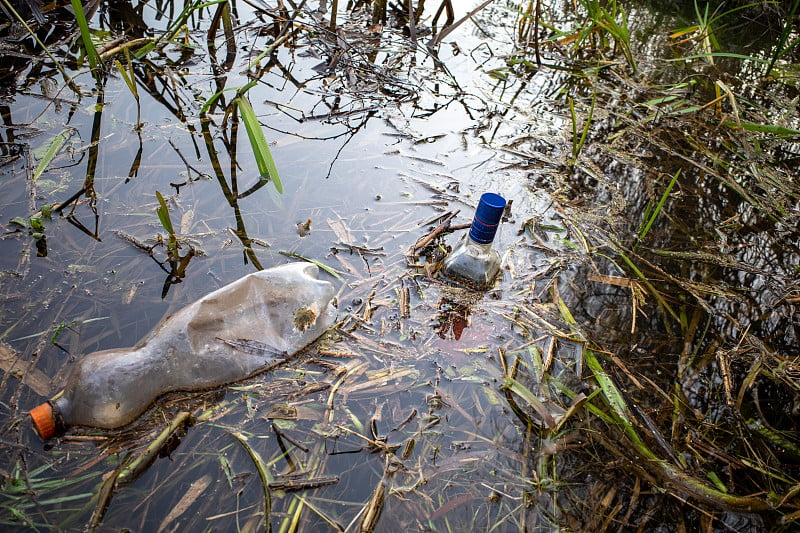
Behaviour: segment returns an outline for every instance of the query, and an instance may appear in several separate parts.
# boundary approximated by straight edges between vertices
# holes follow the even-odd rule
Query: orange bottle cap
[[[46,402],[31,410],[30,413],[34,427],[39,435],[43,440],[47,440],[54,436],[56,432],[54,411],[50,403]]]

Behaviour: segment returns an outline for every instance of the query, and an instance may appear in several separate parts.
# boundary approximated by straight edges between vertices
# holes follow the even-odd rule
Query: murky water
[[[319,69],[327,44],[303,34],[294,47],[280,49],[271,69],[248,95],[263,123],[284,188],[282,196],[269,184],[244,195],[259,180],[246,136],[231,129],[232,117],[214,113],[205,139],[198,118],[199,102],[220,90],[205,53],[172,67],[138,71],[141,115],[131,92],[117,73],[103,82],[102,115],[93,96],[56,105],[36,95],[40,82],[8,94],[6,124],[30,125],[31,139],[9,145],[22,155],[3,166],[3,218],[26,217],[43,205],[62,201],[81,188],[89,164],[94,166],[95,203],[82,199],[45,223],[46,242],[35,243],[25,230],[6,234],[3,245],[4,340],[19,353],[28,384],[6,374],[4,397],[8,435],[30,452],[11,454],[3,470],[34,472],[29,482],[42,487],[33,498],[15,503],[20,523],[78,528],[98,517],[96,497],[103,476],[137,455],[179,409],[189,409],[212,420],[194,425],[172,449],[113,497],[102,519],[102,529],[250,529],[264,524],[264,493],[250,457],[231,433],[247,434],[249,446],[268,464],[272,479],[328,479],[321,488],[297,492],[272,490],[270,522],[284,529],[297,519],[303,530],[362,523],[364,508],[383,479],[390,481],[380,523],[417,529],[445,521],[461,530],[498,524],[514,530],[513,510],[522,506],[520,437],[497,389],[500,368],[489,360],[505,327],[477,308],[455,334],[449,314],[437,325],[441,286],[422,280],[406,264],[405,254],[442,211],[460,209],[465,222],[483,190],[496,190],[516,199],[515,209],[528,214],[548,206],[496,169],[502,165],[471,131],[486,105],[482,96],[460,94],[455,82],[474,84],[483,76],[465,51],[446,55],[450,66],[467,74],[463,80],[434,69],[422,52],[415,67],[401,56],[413,50],[408,42],[387,31],[385,63],[367,72]],[[56,391],[72,360],[94,350],[133,344],[163,317],[201,295],[252,270],[289,261],[285,251],[318,260],[337,270],[343,332],[323,344],[324,366],[302,357],[293,367],[214,393],[164,399],[139,424],[117,437],[84,429],[44,447],[30,429],[24,412]],[[153,245],[162,228],[156,215],[156,190],[166,197],[186,255],[190,245],[198,252],[178,274],[167,262],[165,247],[155,247],[152,257],[134,243]],[[238,6],[245,26],[236,32],[242,52],[225,80],[229,88],[246,83],[240,73],[250,57],[269,42],[247,6]],[[51,166],[34,181],[29,174],[54,136],[63,130],[66,141]],[[142,18],[157,28],[165,23],[152,5],[141,5]],[[412,313],[406,317],[398,306],[398,291],[409,291]],[[205,12],[188,37],[201,41],[209,16]],[[498,244],[505,251],[515,240],[514,229],[502,229]],[[116,28],[115,13],[101,8],[98,20]],[[310,221],[310,232],[302,237],[296,225]],[[386,452],[404,447],[402,462]],[[8,140],[21,136],[16,128],[5,129]],[[412,98],[392,98],[393,90]]]
[[[432,37],[421,33],[416,47],[400,28],[373,26],[366,11],[340,12],[338,41],[325,33],[328,15],[313,6],[282,8],[231,3],[237,15],[231,61],[219,28],[211,53],[206,39],[215,7],[195,12],[175,39],[194,48],[173,45],[134,64],[139,104],[115,67],[97,88],[88,73],[81,74],[82,98],[66,88],[56,71],[15,71],[2,96],[3,136],[0,339],[14,351],[3,352],[3,498],[0,522],[10,527],[120,530],[364,530],[533,531],[692,526],[755,531],[765,527],[761,515],[719,512],[697,512],[659,495],[652,472],[639,473],[620,427],[602,426],[578,409],[584,400],[566,392],[598,395],[583,361],[586,347],[608,351],[614,375],[650,441],[673,425],[657,455],[674,453],[700,464],[698,449],[720,454],[713,439],[742,431],[730,418],[731,374],[746,392],[749,361],[733,346],[766,342],[788,362],[793,358],[797,251],[789,216],[776,224],[768,187],[753,184],[751,202],[722,179],[720,167],[699,144],[712,130],[682,133],[680,119],[647,102],[651,87],[577,68],[557,69],[569,40],[550,42],[541,69],[531,54],[510,54],[519,38],[516,3],[494,3],[444,39],[436,62],[422,46]],[[44,445],[31,430],[26,411],[57,391],[72,361],[93,350],[132,345],[165,316],[210,291],[257,269],[292,261],[292,253],[334,268],[342,324],[290,366],[224,389],[162,398],[137,424],[116,433],[80,428]],[[475,294],[430,277],[410,249],[450,211],[460,210],[455,222],[467,223],[482,191],[501,192],[514,203],[495,244],[505,260],[502,278],[492,290]],[[286,18],[296,21],[293,38],[278,49],[247,96],[260,119],[285,190],[261,181],[246,132],[224,108],[247,81],[247,66],[282,33]],[[173,4],[131,3],[97,9],[92,26],[143,38],[166,29],[179,11]],[[637,31],[654,34],[637,52],[644,58],[658,57],[667,40],[652,28],[680,25],[686,14],[658,14],[637,5],[627,12]],[[156,456],[111,494],[109,480],[128,474],[151,442],[185,410],[198,421],[174,434]],[[792,401],[790,389],[761,384],[762,403],[741,392],[739,403],[750,418],[792,428],[791,414],[755,414],[767,400]],[[675,171],[684,174],[642,248],[635,237]],[[71,197],[91,183],[95,199],[81,195],[38,229],[20,227],[38,210]],[[170,264],[155,193],[165,196],[181,247]],[[572,95],[580,121],[595,112],[589,142],[576,155],[573,120],[563,95]],[[664,255],[694,242],[731,255],[735,263],[716,264],[707,256]],[[779,173],[786,168],[774,151],[749,160],[751,166]],[[738,463],[720,460],[722,481],[735,493]],[[547,20],[576,21],[570,6],[548,6]],[[664,85],[677,73],[662,66],[643,71]],[[35,171],[55,139],[60,149],[40,176]],[[674,382],[687,407],[672,409],[669,393]],[[201,106],[220,91],[219,104],[201,121]],[[640,280],[621,256],[648,272]],[[729,376],[721,348],[734,355]],[[680,143],[696,143],[693,162]],[[740,481],[749,495],[762,484]],[[677,87],[675,105],[691,94]]]

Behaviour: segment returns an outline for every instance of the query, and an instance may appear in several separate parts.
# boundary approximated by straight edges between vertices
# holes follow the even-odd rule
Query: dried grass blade
[[[743,379],[737,395],[736,404],[736,409],[740,410],[746,391],[752,387],[756,379],[760,373],[763,365],[761,358],[757,357],[753,362],[744,379]]]
[[[564,414],[560,418],[553,429],[553,434],[558,434],[561,430],[566,422],[581,408],[588,399],[584,393],[580,393],[574,397],[570,406]]]
[[[46,374],[31,364],[27,364],[12,348],[0,343],[0,369],[7,375],[16,375],[25,385],[38,394],[45,397],[50,396],[52,392],[51,387],[51,380]]]
[[[446,36],[459,27],[465,22],[470,19],[490,4],[494,0],[485,0],[484,2],[468,13],[463,17],[451,25],[442,29],[442,31],[433,38],[428,44],[428,48],[434,48],[440,44]]]
[[[305,498],[301,496],[298,496],[299,501],[305,506],[315,513],[330,526],[336,531],[344,533],[345,529],[338,523],[332,518],[328,516],[320,509],[311,503]]]
[[[345,245],[353,245],[355,241],[349,228],[342,217],[337,214],[338,220],[329,218],[325,220],[340,242]]]
[[[650,294],[654,296],[661,307],[677,321],[680,322],[680,317],[666,301],[661,294],[645,276],[627,255],[619,251],[620,256],[623,260],[647,288]]]
[[[192,482],[188,489],[168,514],[162,521],[158,529],[158,533],[162,532],[191,507],[205,491],[211,483],[211,476],[207,474]]]
[[[387,489],[387,475],[384,474],[375,489],[370,500],[366,506],[364,514],[359,531],[363,533],[371,533],[374,531],[384,506]]]

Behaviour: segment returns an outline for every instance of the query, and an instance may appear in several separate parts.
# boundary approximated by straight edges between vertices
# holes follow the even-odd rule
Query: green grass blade
[[[70,128],[66,128],[56,135],[51,141],[45,153],[35,171],[32,178],[34,182],[38,179],[47,168],[71,136],[74,131]]]
[[[660,199],[656,207],[651,214],[644,227],[639,231],[639,239],[643,240],[648,233],[656,219],[657,219],[665,203],[681,172],[680,168],[674,175]]]
[[[531,408],[538,414],[544,427],[548,429],[553,429],[556,425],[556,420],[554,415],[559,413],[551,413],[545,404],[532,392],[518,381],[510,377],[506,377],[503,384],[500,388],[502,390],[507,390],[512,392],[518,396]]]
[[[219,98],[224,92],[233,90],[235,89],[227,89],[220,91],[218,91],[208,98],[201,108],[200,113],[201,116],[206,115],[211,107]]]
[[[91,34],[83,7],[83,6],[80,0],[71,0],[71,4],[73,8],[83,43],[91,69],[95,70],[102,64],[98,53],[91,38]]]
[[[603,369],[592,350],[585,350],[585,359],[587,367],[591,370],[609,406],[619,419],[620,422],[626,426],[625,429],[627,434],[629,429],[633,429],[633,424],[627,412],[626,403],[622,395],[606,372]]]
[[[138,91],[135,80],[133,76],[133,72],[132,65],[128,57],[128,70],[123,66],[119,60],[115,60],[114,63],[125,83],[129,90],[137,101],[139,101]]]
[[[186,44],[175,40],[177,36],[185,26],[187,21],[194,11],[198,11],[210,7],[229,0],[213,0],[209,2],[189,2],[185,3],[183,9],[171,23],[165,32],[155,40],[137,49],[133,56],[137,59],[142,59],[154,50],[162,48],[171,43],[181,46],[186,46]]]
[[[774,125],[743,122],[740,124],[735,122],[725,122],[724,125],[733,128],[737,128],[741,125],[741,128],[745,130],[771,134],[786,139],[800,136],[800,130]]]
[[[236,101],[250,141],[259,170],[261,177],[271,179],[279,193],[283,193],[283,187],[279,177],[277,168],[274,162],[261,126],[255,113],[251,105],[243,95],[239,95]]]
[[[271,531],[271,524],[270,520],[271,510],[271,495],[269,485],[271,478],[268,468],[259,454],[250,446],[246,437],[238,432],[232,431],[228,431],[241,445],[246,451],[255,465],[261,480],[265,503],[265,508],[264,515],[266,523],[266,532]]]
[[[800,2],[794,1],[789,12],[785,17],[784,26],[776,44],[774,53],[766,70],[766,75],[768,75],[778,60],[784,55],[791,50],[800,42],[800,38],[793,40],[788,46],[786,43],[790,36],[798,7],[800,7]]]
[[[339,272],[332,268],[318,261],[300,255],[293,252],[283,251],[278,252],[283,255],[308,262],[316,265],[316,266],[340,280],[342,280],[342,277]]]
[[[575,159],[578,152],[577,146],[578,142],[577,125],[577,118],[574,104],[574,100],[572,97],[568,97],[568,102],[570,113],[571,120],[572,138],[572,149],[573,159]]]
[[[560,314],[562,318],[566,323],[574,328],[577,327],[577,322],[564,301],[560,296],[554,294],[554,299]]]
[[[160,192],[156,191],[156,195],[159,203],[160,204],[157,210],[157,214],[160,221],[165,230],[171,235],[175,234],[174,230],[166,203],[163,197]]]

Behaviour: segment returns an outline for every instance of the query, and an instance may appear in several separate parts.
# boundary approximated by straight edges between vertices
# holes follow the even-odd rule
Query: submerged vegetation
[[[610,465],[591,485],[574,476],[560,480],[572,488],[557,490],[559,515],[570,499],[578,516],[591,516],[591,530],[660,523],[659,495],[646,487],[661,488],[671,494],[667,509],[683,506],[682,528],[707,530],[782,529],[797,520],[797,401],[800,389],[793,376],[797,362],[794,295],[798,291],[796,233],[800,192],[795,173],[800,128],[796,112],[796,85],[783,75],[795,60],[796,26],[796,3],[730,6],[693,2],[695,23],[647,43],[648,49],[670,51],[662,56],[642,55],[638,71],[628,51],[642,44],[626,40],[625,24],[603,25],[608,13],[586,7],[587,24],[553,33],[566,63],[575,65],[565,84],[572,125],[572,151],[560,175],[548,171],[544,184],[557,193],[572,225],[572,238],[581,250],[584,276],[570,276],[553,301],[563,320],[562,338],[585,341],[585,361],[595,383],[587,391],[563,386],[559,377],[549,387],[560,395],[563,411],[576,419],[560,437],[573,442],[576,429],[591,454],[571,452],[588,463]],[[760,24],[762,48],[748,56],[740,49],[726,50],[742,30],[735,27],[745,12]],[[587,125],[580,134],[573,102],[583,97]],[[533,363],[531,380],[537,388],[553,379]],[[540,55],[543,44],[518,43],[516,54]],[[757,518],[731,518],[730,511],[766,513]],[[586,46],[586,27],[600,33],[590,46]],[[555,438],[541,415],[532,422],[549,430],[543,438]],[[630,481],[621,488],[614,472]],[[782,28],[769,31],[777,19]],[[551,460],[555,469],[564,457]]]
[[[468,10],[451,2],[316,2],[211,1],[72,4],[74,14],[20,10],[17,3],[1,0],[9,19],[1,27],[13,58],[0,74],[13,104],[14,91],[47,103],[17,125],[5,103],[2,166],[12,178],[2,187],[15,211],[7,217],[3,265],[3,323],[0,350],[4,423],[0,525],[44,529],[131,527],[131,508],[140,528],[308,530],[565,531],[791,531],[800,523],[800,370],[797,322],[800,211],[797,0],[746,2],[681,1],[667,7],[615,0],[477,2]],[[51,393],[50,378],[64,374],[61,352],[74,356],[143,334],[154,322],[114,314],[139,295],[143,270],[106,257],[152,258],[167,276],[157,296],[139,304],[137,315],[162,314],[204,288],[179,289],[193,269],[235,274],[286,257],[312,261],[340,281],[341,323],[292,366],[221,391],[166,397],[139,425],[111,434],[84,429],[40,451],[26,428],[25,409]],[[484,295],[442,283],[437,272],[461,206],[490,185],[515,198],[507,215],[503,279]],[[100,226],[110,198],[123,186],[136,187],[107,235]],[[49,262],[44,277],[67,274],[68,294],[31,278],[43,268],[30,258],[30,247]],[[374,119],[383,119],[393,151],[368,151]],[[427,130],[455,107],[467,118],[465,127]],[[52,237],[66,234],[64,219],[86,239],[75,253]],[[459,175],[464,155],[477,147],[492,153]],[[12,311],[20,293],[39,290],[47,297],[32,302]],[[149,176],[164,153],[175,163],[156,179]],[[111,93],[133,106],[127,113],[109,105]],[[127,129],[120,145],[109,132],[109,122]],[[51,131],[32,156],[28,138]],[[290,238],[278,228],[290,217],[298,230]],[[292,161],[285,149],[298,139],[304,146]],[[88,106],[86,129],[69,125]],[[249,140],[246,151],[238,143],[240,121]],[[96,276],[90,262],[114,265]],[[381,163],[355,166],[366,157]],[[214,187],[210,201],[199,192]]]

